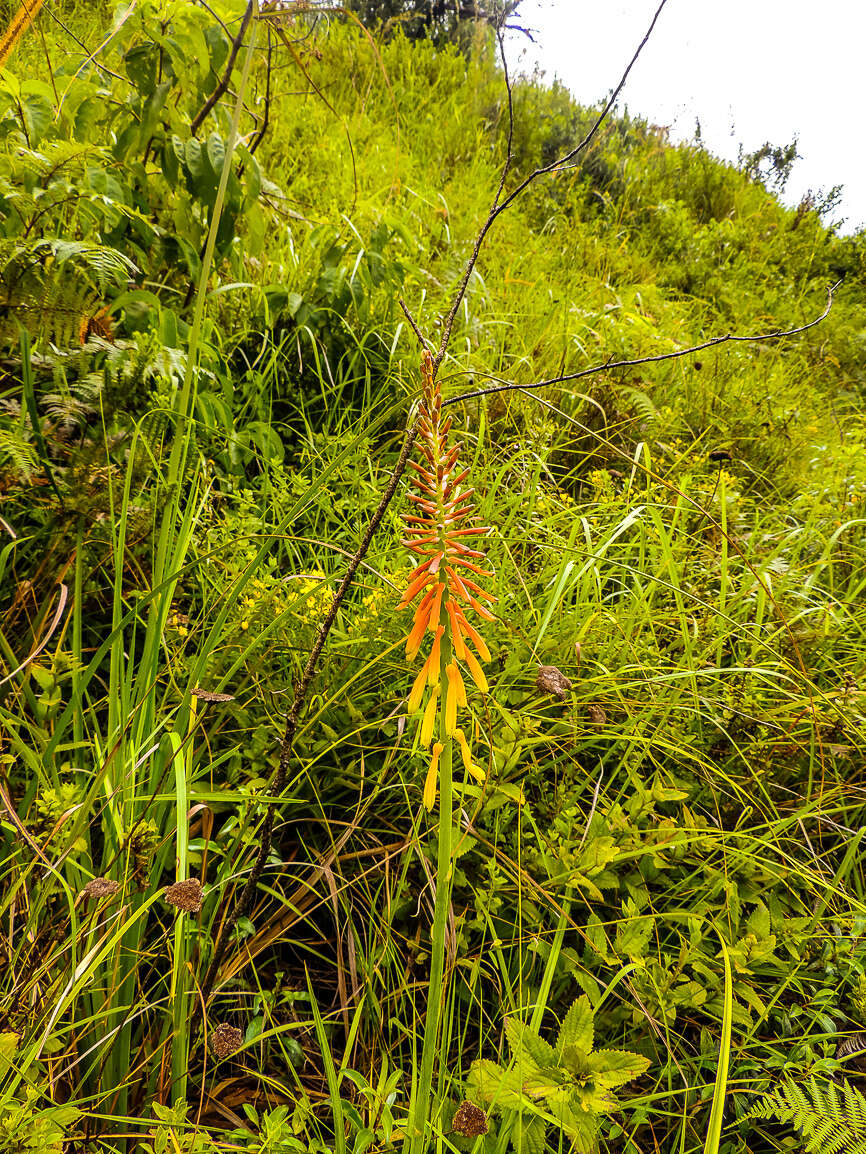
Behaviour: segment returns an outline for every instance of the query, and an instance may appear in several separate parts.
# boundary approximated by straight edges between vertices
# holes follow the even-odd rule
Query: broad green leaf
[[[643,1074],[650,1065],[650,1061],[648,1057],[627,1051],[602,1049],[589,1056],[589,1066],[599,1087],[611,1088],[625,1084]]]
[[[618,1107],[618,1102],[612,1091],[596,1083],[589,1083],[572,1096],[572,1102],[578,1099],[581,1111],[593,1115],[603,1115],[615,1111]]]
[[[519,1108],[526,1105],[529,1096],[525,1091],[526,1079],[532,1077],[537,1071],[537,1067],[533,1065],[514,1066],[505,1072],[500,1081],[495,1101],[496,1105],[502,1107]]]
[[[769,938],[771,934],[771,920],[769,908],[760,900],[755,909],[748,917],[745,927],[747,934],[753,934],[757,939],[761,940]]]
[[[148,95],[154,90],[157,80],[159,57],[158,47],[152,43],[137,44],[129,50],[124,57],[124,63],[127,74],[132,82],[143,95]]]
[[[566,1047],[575,1047],[587,1053],[592,1050],[594,1034],[593,1025],[593,1012],[587,996],[582,995],[572,1003],[563,1020],[557,1040],[556,1051],[561,1057]]]
[[[19,1043],[19,1036],[13,1032],[4,1032],[0,1034],[0,1075],[4,1074],[13,1064],[14,1059]]]
[[[216,132],[212,132],[208,137],[206,144],[206,148],[207,158],[217,180],[220,178],[225,160],[225,145],[220,134]]]
[[[575,859],[575,866],[578,871],[591,877],[600,872],[609,864],[615,860],[619,853],[619,848],[614,838],[606,834],[598,836],[590,837],[581,852]]]
[[[202,147],[199,141],[194,138],[190,138],[185,145],[185,160],[186,166],[195,183],[199,184],[205,176],[205,162],[202,153]]]
[[[561,1101],[554,1101],[549,1104],[549,1110],[558,1120],[563,1130],[572,1139],[574,1151],[578,1154],[596,1154],[597,1148],[596,1142],[598,1127],[597,1117],[589,1111],[573,1106],[571,1102]]]
[[[619,955],[624,955],[633,960],[640,958],[646,953],[647,947],[653,931],[653,918],[646,916],[639,916],[619,923],[617,927],[614,944],[614,950]]]
[[[210,24],[204,31],[204,37],[208,47],[210,64],[213,75],[218,77],[229,53],[230,43],[221,28]]]
[[[539,1065],[555,1066],[557,1062],[557,1054],[555,1049],[541,1038],[536,1031],[518,1019],[509,1016],[505,1024],[505,1031],[512,1055],[515,1060],[519,1059],[521,1055],[526,1055],[535,1063]]]
[[[53,102],[43,94],[39,92],[22,92],[20,107],[25,129],[31,146],[37,145],[53,119]]]
[[[243,160],[245,175],[246,197],[248,203],[257,200],[262,190],[262,175],[261,168],[255,156],[244,149]]]
[[[580,1047],[566,1044],[563,1048],[560,1060],[561,1064],[569,1073],[573,1079],[581,1079],[586,1077],[590,1072],[589,1057],[586,1051]]]
[[[487,1107],[494,1099],[505,1072],[499,1064],[487,1059],[480,1059],[473,1062],[467,1078],[467,1087],[470,1099],[481,1103]]]
[[[522,1080],[521,1089],[523,1094],[535,1100],[547,1098],[561,1091],[568,1079],[565,1071],[557,1066],[545,1066],[525,1075]]]

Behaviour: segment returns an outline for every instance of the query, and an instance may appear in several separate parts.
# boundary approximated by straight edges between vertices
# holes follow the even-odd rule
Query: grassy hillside
[[[450,408],[477,507],[494,620],[482,622],[489,693],[470,687],[462,722],[476,775],[455,754],[452,810],[446,739],[435,805],[422,804],[431,756],[406,705],[420,666],[404,657],[412,613],[397,609],[417,560],[401,543],[413,470],[402,479],[330,629],[290,753],[280,758],[286,717],[337,587],[394,470],[420,395],[419,348],[400,299],[433,347],[507,157],[508,103],[493,44],[480,34],[467,52],[369,36],[340,20],[251,22],[227,73],[245,5],[221,2],[45,8],[0,75],[0,761],[2,768],[0,1151],[353,1151],[392,1150],[688,1152],[861,1149],[866,1138],[859,1052],[866,1041],[866,901],[860,847],[864,828],[866,544],[864,236],[838,237],[810,202],[788,210],[757,180],[637,119],[612,115],[579,160],[535,182],[493,225],[469,283],[439,375],[445,400],[500,384],[558,383],[470,397]],[[535,79],[514,85],[513,161],[505,189],[574,148],[598,114]],[[628,370],[603,365],[680,351],[723,335],[758,336]]]

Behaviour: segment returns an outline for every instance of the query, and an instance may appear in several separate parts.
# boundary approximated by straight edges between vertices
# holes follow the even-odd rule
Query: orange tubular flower
[[[495,619],[484,603],[496,602],[476,581],[492,574],[482,567],[484,552],[472,547],[473,540],[489,531],[473,524],[472,489],[462,488],[470,470],[459,467],[460,444],[449,444],[451,416],[442,417],[441,387],[434,379],[433,357],[425,350],[421,360],[423,391],[418,442],[421,461],[411,461],[417,493],[408,494],[415,511],[405,516],[406,538],[403,543],[418,559],[398,608],[405,609],[419,598],[406,642],[406,659],[413,660],[421,650],[428,633],[433,634],[429,654],[416,677],[407,703],[410,714],[423,710],[420,739],[425,748],[432,743],[440,693],[444,693],[444,731],[439,733],[425,782],[424,804],[431,809],[435,801],[439,757],[446,737],[457,738],[465,765],[477,777],[481,772],[472,763],[466,739],[458,724],[458,709],[468,706],[462,667],[482,694],[489,686],[478,659],[490,661],[490,653],[479,633],[466,619],[469,609],[488,621]],[[446,685],[441,685],[444,668]]]

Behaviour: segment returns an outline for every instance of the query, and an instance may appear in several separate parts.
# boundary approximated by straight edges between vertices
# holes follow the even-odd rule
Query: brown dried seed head
[[[197,687],[192,690],[192,695],[205,702],[212,703],[225,703],[234,700],[234,695],[225,693],[219,693],[211,692]]]
[[[116,881],[111,879],[101,877],[97,877],[88,882],[82,889],[81,894],[87,899],[98,899],[116,894],[121,888],[120,884]]]
[[[213,1053],[218,1058],[225,1058],[239,1050],[243,1044],[243,1035],[241,1030],[226,1023],[219,1023],[211,1035],[210,1042]]]
[[[599,726],[604,725],[607,721],[605,710],[599,705],[591,704],[587,706],[587,715],[589,720],[592,725]]]
[[[196,879],[187,879],[164,888],[164,898],[168,903],[185,912],[197,912],[201,909],[202,901],[202,888],[200,882]]]
[[[463,1101],[458,1108],[452,1122],[452,1131],[469,1138],[482,1136],[488,1132],[488,1120],[485,1111],[478,1106],[468,1101]]]
[[[536,679],[536,688],[542,692],[552,695],[561,701],[565,701],[572,686],[572,682],[554,665],[540,665]]]

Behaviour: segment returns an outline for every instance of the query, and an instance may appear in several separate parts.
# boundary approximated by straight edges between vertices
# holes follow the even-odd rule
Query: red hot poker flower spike
[[[405,545],[417,560],[398,608],[404,609],[418,601],[406,643],[406,658],[412,661],[427,644],[427,634],[431,635],[429,651],[409,696],[409,713],[422,712],[420,740],[428,748],[433,740],[438,696],[445,693],[444,729],[435,745],[424,789],[424,802],[429,810],[435,802],[438,761],[444,739],[457,737],[468,770],[483,779],[483,773],[471,764],[464,732],[458,727],[458,711],[467,705],[463,670],[481,692],[487,692],[487,681],[479,662],[491,660],[486,644],[466,616],[470,611],[487,620],[495,619],[486,604],[496,600],[473,579],[492,575],[482,565],[484,552],[473,547],[488,529],[474,525],[473,490],[462,487],[470,471],[459,464],[461,443],[450,444],[451,415],[443,419],[441,389],[434,377],[433,357],[425,350],[421,360],[423,389],[418,442],[420,461],[411,461],[417,493],[408,494],[415,509],[405,516]],[[441,685],[443,659],[445,663],[446,684]]]

